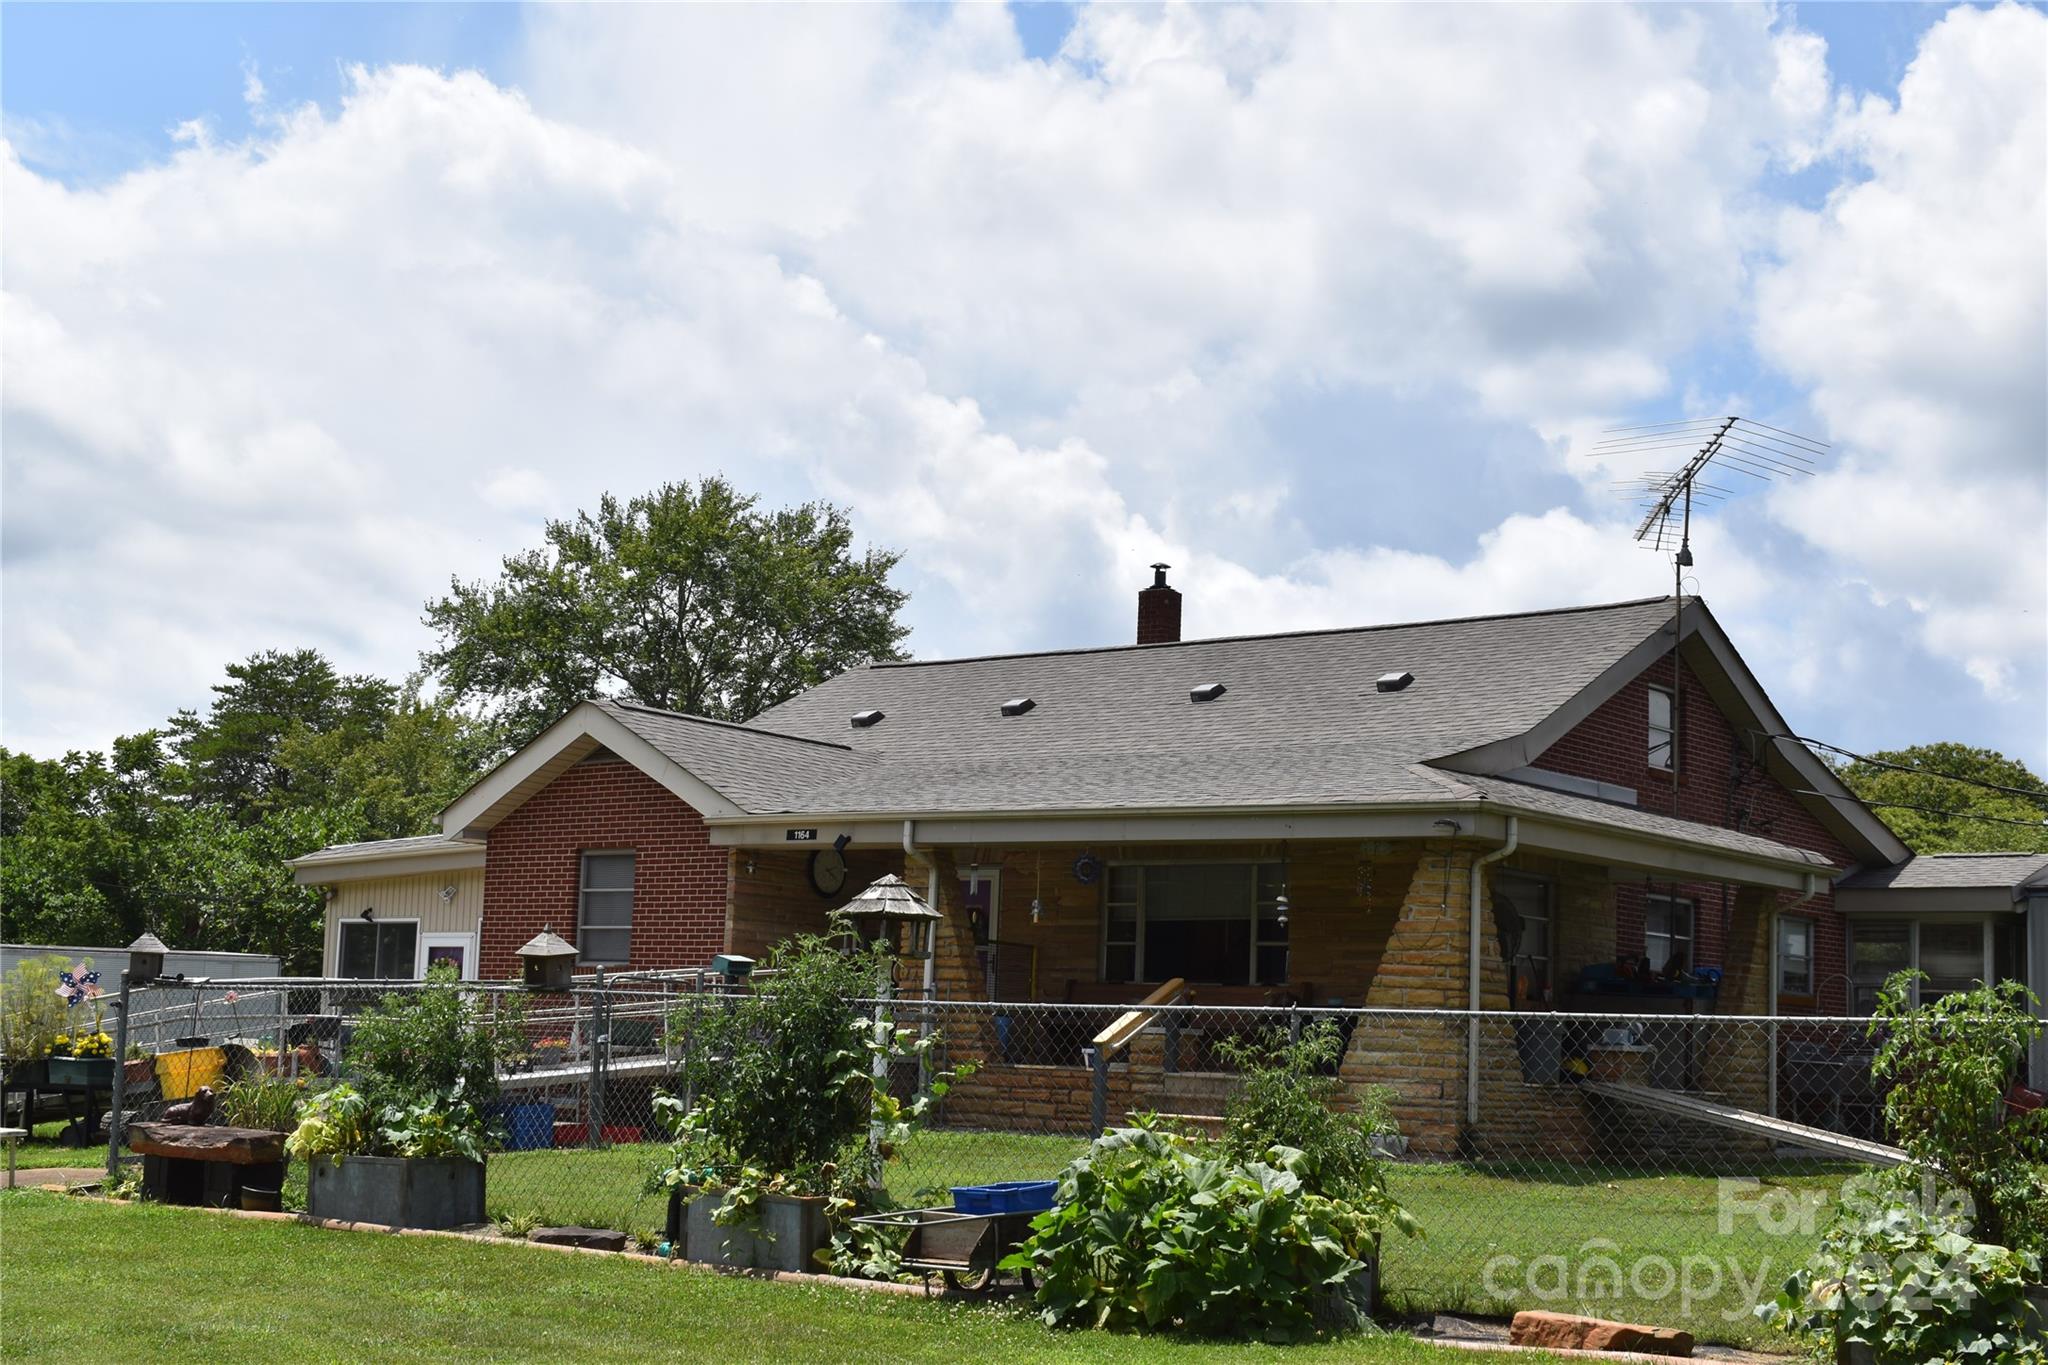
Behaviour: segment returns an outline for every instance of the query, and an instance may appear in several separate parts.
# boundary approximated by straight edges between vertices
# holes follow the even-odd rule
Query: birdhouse
[[[129,945],[128,977],[132,984],[141,984],[153,981],[163,975],[167,950],[166,945],[153,934],[145,932]]]
[[[865,939],[885,941],[896,956],[921,959],[932,956],[934,928],[944,917],[895,874],[887,874],[877,879],[852,899],[839,912]]]
[[[569,991],[572,970],[577,954],[576,948],[552,932],[551,927],[544,927],[542,931],[524,945],[518,952],[523,965],[523,982],[530,989],[553,992]]]

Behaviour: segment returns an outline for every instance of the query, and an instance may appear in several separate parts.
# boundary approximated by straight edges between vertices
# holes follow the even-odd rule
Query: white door
[[[421,942],[420,975],[424,977],[428,969],[438,964],[445,964],[456,967],[459,979],[472,981],[477,979],[476,938],[474,934],[443,934],[423,934]]]

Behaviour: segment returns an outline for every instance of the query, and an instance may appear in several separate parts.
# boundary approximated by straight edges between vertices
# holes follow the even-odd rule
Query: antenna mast
[[[1672,813],[1676,815],[1683,729],[1682,659],[1684,571],[1695,562],[1690,546],[1690,523],[1695,497],[1710,508],[1736,495],[1738,488],[1704,479],[1711,466],[1765,482],[1779,477],[1811,476],[1816,460],[1827,452],[1828,444],[1739,416],[1691,419],[1608,429],[1586,454],[1611,462],[1673,449],[1692,452],[1677,470],[1649,471],[1613,485],[1637,501],[1644,512],[1633,539],[1652,551],[1673,550],[1674,593],[1672,718]]]

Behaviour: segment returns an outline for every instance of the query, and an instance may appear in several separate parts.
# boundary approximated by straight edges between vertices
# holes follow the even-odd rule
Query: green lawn
[[[63,1167],[104,1167],[106,1159],[104,1134],[99,1142],[89,1147],[64,1147],[55,1140],[66,1125],[62,1120],[35,1124],[29,1137],[22,1140],[17,1148],[16,1158],[18,1169],[43,1169]]]
[[[819,1286],[780,1284],[617,1258],[567,1255],[519,1245],[330,1230],[148,1205],[125,1205],[26,1191],[0,1196],[0,1359],[75,1361],[82,1349],[97,1358],[209,1362],[404,1361],[443,1356],[491,1360],[605,1361],[680,1358],[728,1361],[1071,1361],[1187,1361],[1273,1359],[1275,1348],[1200,1344],[1049,1330],[1016,1308],[927,1300]],[[1399,1337],[1370,1336],[1285,1351],[1287,1360],[1432,1365],[1547,1358],[1452,1352]]]
[[[1758,1323],[1748,1311],[1759,1291],[1767,1297],[1812,1250],[1814,1233],[1796,1226],[1774,1235],[1744,1213],[1722,1234],[1720,1188],[1716,1177],[1565,1166],[1503,1170],[1474,1165],[1408,1163],[1388,1167],[1393,1193],[1424,1225],[1420,1240],[1391,1235],[1385,1248],[1384,1285],[1390,1305],[1409,1310],[1449,1309],[1508,1315],[1518,1308],[1550,1308],[1687,1328],[1703,1339],[1781,1350],[1789,1341]],[[660,1164],[662,1148],[650,1144],[599,1151],[559,1150],[501,1154],[491,1159],[487,1194],[492,1214],[532,1213],[547,1221],[620,1227],[652,1239],[663,1223],[665,1199],[639,1194],[646,1173]],[[1054,1177],[1087,1144],[1077,1137],[935,1130],[919,1134],[889,1170],[889,1190],[900,1202],[946,1203],[950,1184]],[[1783,1211],[1794,1197],[1831,1198],[1851,1167],[1756,1167],[1764,1184],[1746,1198],[1768,1197]],[[1608,1259],[1619,1268],[1618,1284],[1600,1276]]]

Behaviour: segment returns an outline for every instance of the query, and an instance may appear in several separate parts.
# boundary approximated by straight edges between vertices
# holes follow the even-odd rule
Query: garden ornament
[[[210,1122],[216,1103],[214,1092],[207,1086],[201,1085],[190,1099],[170,1106],[164,1110],[160,1121],[173,1124],[204,1125]]]
[[[82,972],[64,971],[59,974],[60,983],[55,992],[70,1006],[74,1007],[87,1000],[95,999],[102,994],[99,970]]]

